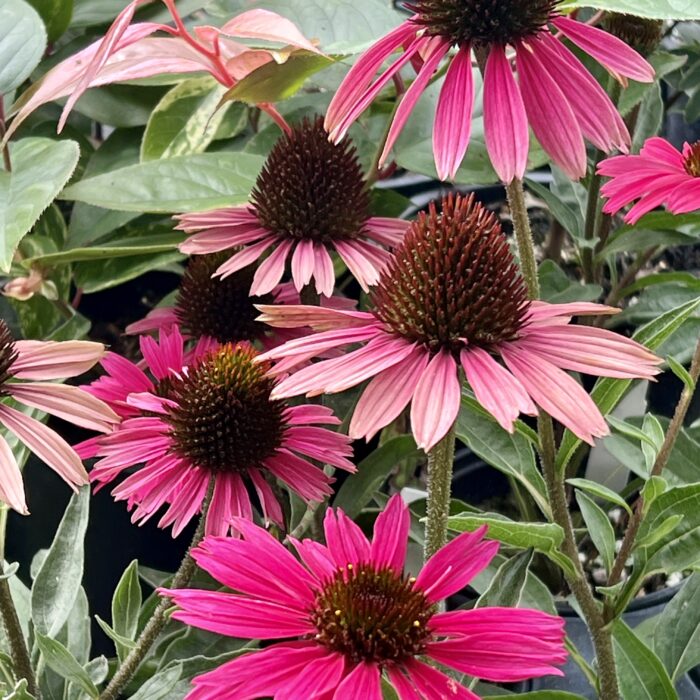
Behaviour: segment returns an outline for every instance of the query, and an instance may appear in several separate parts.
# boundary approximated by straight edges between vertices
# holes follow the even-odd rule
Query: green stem
[[[99,696],[99,700],[117,700],[120,696],[121,692],[131,679],[157,639],[168,620],[167,611],[173,605],[169,598],[162,597],[148,622],[139,636],[134,647],[117,670],[106,688]],[[173,578],[170,588],[175,589],[184,588],[188,586],[196,570],[196,564],[191,555],[192,550],[200,543],[204,535],[207,516],[213,493],[215,479],[211,478],[208,492],[204,501],[198,526],[187,553]]]
[[[447,542],[447,522],[448,518],[451,492],[451,485],[455,448],[455,432],[453,426],[448,432],[428,453],[427,516],[424,551],[426,561],[442,547]]]
[[[522,180],[516,178],[506,186],[507,197],[512,216],[514,229],[523,276],[526,282],[530,299],[539,299],[540,292],[537,265],[532,235]]]
[[[24,678],[27,682],[27,690],[39,699],[39,692],[29,653],[20,622],[12,597],[8,579],[2,578],[0,582],[0,621],[4,629],[8,642],[13,664],[13,670],[18,680]],[[4,505],[0,505],[0,576],[4,576],[4,548],[7,520],[7,509]]]

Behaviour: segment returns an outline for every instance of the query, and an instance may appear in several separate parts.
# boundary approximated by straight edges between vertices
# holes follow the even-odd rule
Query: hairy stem
[[[154,611],[152,616],[140,634],[135,646],[117,670],[106,688],[99,696],[99,700],[117,700],[120,696],[121,692],[131,679],[157,639],[168,620],[167,611],[173,605],[169,599],[164,597],[160,601]],[[208,493],[203,504],[199,523],[188,550],[172,580],[171,589],[183,588],[188,586],[197,568],[191,552],[203,539],[207,515],[213,494],[215,480],[211,478]]]
[[[523,276],[527,285],[529,297],[536,300],[540,294],[537,265],[530,223],[525,199],[525,195],[522,180],[516,178],[510,184],[506,185],[506,190],[508,201],[512,216],[514,229]]]
[[[427,516],[424,551],[426,561],[442,547],[447,542],[447,523],[451,492],[451,485],[455,448],[455,432],[453,426],[448,432],[428,453]]]
[[[690,369],[690,375],[693,381],[693,387],[685,387],[676,406],[673,417],[651,471],[650,477],[655,476],[660,476],[667,464],[671,453],[682,428],[694,393],[695,386],[700,376],[700,341],[698,341]],[[640,495],[636,502],[632,516],[629,522],[618,554],[614,562],[607,586],[615,586],[621,579],[625,565],[634,548],[635,540],[643,519],[645,507],[644,498]],[[609,602],[606,606],[606,616],[611,618],[613,607]]]

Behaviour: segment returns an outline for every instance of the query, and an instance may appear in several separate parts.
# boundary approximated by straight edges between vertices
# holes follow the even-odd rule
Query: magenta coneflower
[[[211,276],[230,257],[225,251],[206,255],[198,255],[191,258],[184,272],[173,306],[165,306],[154,309],[143,319],[127,326],[126,333],[146,333],[156,330],[171,331],[176,325],[189,338],[210,338],[220,343],[246,341],[257,342],[264,348],[272,348],[283,342],[304,335],[303,331],[298,329],[273,329],[257,320],[258,313],[254,303],[277,303],[300,304],[300,296],[291,283],[279,284],[272,292],[261,297],[251,297],[249,292],[255,272],[255,265],[250,265],[222,279]],[[321,306],[340,309],[352,309],[356,305],[353,300],[337,296],[320,298]]]
[[[655,77],[652,67],[630,47],[609,33],[559,14],[559,0],[414,0],[410,6],[416,14],[371,47],[353,66],[329,106],[325,123],[332,139],[337,142],[386,85],[408,62],[421,65],[416,78],[404,95],[396,113],[381,161],[385,160],[412,110],[445,56],[450,61],[437,106],[433,135],[433,147],[438,174],[443,180],[454,176],[469,145],[474,97],[472,70],[472,49],[485,63],[483,95],[486,145],[496,172],[505,183],[524,176],[528,154],[528,122],[545,151],[572,178],[584,177],[587,167],[584,137],[603,151],[628,149],[631,137],[610,98],[575,55],[552,32],[550,25],[621,80],[628,78],[649,83]],[[390,55],[399,48],[404,52],[373,84],[373,78]],[[518,83],[512,71],[510,51],[514,54]],[[452,46],[458,51],[447,56]]]
[[[602,161],[597,169],[599,174],[612,179],[601,187],[601,194],[608,199],[604,207],[604,212],[614,214],[633,201],[638,200],[625,216],[625,222],[634,224],[643,216],[662,204],[675,215],[700,210],[700,141],[693,144],[685,143],[683,151],[679,152],[667,141],[659,137],[654,137],[647,140],[638,155],[618,156]]]
[[[662,361],[638,343],[603,329],[567,324],[574,315],[616,314],[617,309],[590,303],[556,304],[529,302],[521,275],[496,217],[470,197],[444,198],[442,214],[434,206],[415,221],[372,294],[372,312],[346,312],[303,306],[261,306],[261,319],[275,326],[307,325],[324,332],[288,343],[264,354],[263,359],[284,358],[273,371],[282,373],[328,349],[355,343],[366,345],[345,355],[306,366],[282,381],[272,392],[275,397],[341,392],[374,376],[356,406],[349,431],[352,438],[370,437],[397,417],[411,401],[411,425],[418,445],[428,450],[446,434],[456,419],[462,393],[458,370],[460,363],[477,400],[510,432],[519,413],[537,414],[535,403],[587,442],[609,432],[600,411],[584,389],[563,370],[615,377],[652,377]]]
[[[32,340],[14,340],[5,322],[0,318],[0,426],[13,434],[73,488],[88,483],[88,477],[79,456],[60,436],[41,422],[12,406],[11,402],[3,401],[6,397],[82,427],[108,433],[120,418],[103,402],[83,392],[77,387],[46,381],[74,377],[87,371],[105,354],[104,346],[99,343],[84,341],[45,342]],[[20,469],[6,439],[0,433],[0,499],[21,514],[28,514]],[[30,382],[17,380],[40,380]]]
[[[90,475],[93,481],[106,484],[131,467],[142,465],[113,491],[116,500],[127,500],[135,522],[144,522],[164,505],[168,507],[158,526],[172,526],[176,536],[201,508],[212,479],[216,479],[206,524],[207,534],[226,535],[234,516],[252,518],[252,507],[247,485],[253,484],[266,520],[283,525],[282,511],[268,479],[279,479],[306,501],[319,501],[331,493],[329,477],[307,457],[351,472],[356,469],[347,458],[352,452],[347,437],[317,425],[337,425],[341,422],[326,407],[309,405],[291,406],[269,396],[276,382],[266,374],[268,364],[255,362],[256,352],[249,344],[227,344],[211,349],[182,369],[182,337],[178,351],[169,340],[158,345],[148,337],[141,340],[152,352],[147,362],[159,381],[151,388],[144,388],[128,396],[127,403],[140,410],[142,415],[125,420],[118,430],[97,440],[99,459]]]
[[[435,667],[436,663],[481,679],[509,683],[542,675],[563,675],[556,666],[565,663],[563,620],[538,610],[490,607],[439,613],[437,603],[465,587],[496,555],[498,543],[482,541],[486,528],[459,536],[430,558],[416,578],[403,573],[410,522],[408,508],[396,494],[376,520],[372,542],[341,510],[327,512],[324,524],[327,547],[311,540],[291,540],[301,559],[301,563],[264,529],[240,519],[234,522],[243,539],[209,537],[192,553],[198,565],[235,593],[192,589],[180,590],[159,589],[160,594],[171,597],[179,609],[172,616],[185,623],[223,635],[264,640],[282,640],[261,651],[245,654],[196,679],[187,700],[221,700],[225,698],[335,698],[341,700],[382,700],[381,677],[393,686],[401,700],[473,700],[479,697]]]
[[[365,290],[376,282],[390,255],[384,246],[391,247],[399,244],[409,223],[396,219],[369,216],[370,197],[354,148],[348,144],[336,145],[329,142],[320,118],[312,122],[306,120],[281,137],[270,153],[251,196],[251,204],[199,213],[180,215],[178,228],[189,233],[199,231],[179,246],[182,252],[190,254],[210,253],[241,246],[215,273],[223,278],[251,264],[272,249],[255,273],[250,289],[252,296],[270,293],[281,282],[287,260],[291,260],[291,276],[298,292],[313,280],[317,293],[331,296],[335,283],[335,271],[330,253],[335,250]]]

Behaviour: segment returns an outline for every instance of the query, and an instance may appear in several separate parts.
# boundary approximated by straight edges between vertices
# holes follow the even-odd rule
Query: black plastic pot
[[[574,693],[591,700],[597,700],[598,696],[587,680],[577,664],[570,658],[562,670],[566,674],[562,677],[549,676],[531,680],[523,684],[522,691],[549,690],[563,690]],[[622,619],[632,628],[662,612],[664,608],[679,590],[681,586],[676,586],[633,600]],[[585,623],[566,602],[557,602],[557,609],[560,616],[564,618],[567,635],[587,661],[591,662],[594,657],[593,643]],[[680,678],[676,685],[679,700],[700,700],[700,676],[697,668]]]

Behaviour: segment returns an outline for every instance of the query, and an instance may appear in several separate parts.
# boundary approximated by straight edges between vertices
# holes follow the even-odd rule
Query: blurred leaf
[[[35,700],[35,696],[29,693],[27,689],[27,683],[26,679],[20,679],[11,692],[4,696],[4,700]]]
[[[534,549],[529,549],[515,555],[501,565],[492,580],[488,588],[477,601],[475,607],[520,607],[522,596],[527,582],[528,570],[533,558]]]
[[[333,504],[337,508],[342,508],[350,518],[355,518],[370,501],[375,492],[379,488],[401,461],[407,458],[418,456],[420,453],[411,434],[392,438],[359,463],[357,472],[348,477],[339,490]]]
[[[25,81],[39,63],[45,51],[47,40],[45,28],[40,16],[31,6],[22,0],[3,0],[0,10],[0,95],[11,93]]]
[[[633,135],[631,151],[637,154],[648,138],[658,134],[662,126],[664,115],[664,104],[659,83],[655,83],[645,96],[640,106],[639,115]]]
[[[603,561],[606,571],[610,573],[615,557],[615,534],[607,513],[582,491],[576,491],[576,499],[587,527],[590,536]]]
[[[572,201],[566,201],[552,191],[547,187],[533,180],[526,179],[527,187],[531,190],[546,203],[552,215],[573,238],[578,239],[583,237],[584,220],[579,208]]]
[[[27,0],[39,14],[45,25],[49,42],[55,42],[66,30],[69,26],[73,10],[73,0]]]
[[[655,19],[700,19],[700,8],[695,0],[565,0],[561,5],[561,9],[572,9],[580,7],[591,7],[608,11],[625,13]]]
[[[99,692],[88,674],[69,651],[59,642],[37,632],[36,640],[47,665],[60,676],[79,686],[92,698],[98,698]]]
[[[695,572],[683,584],[680,591],[665,605],[655,625],[653,640],[653,648],[660,658],[673,681],[675,681],[688,671],[700,664],[700,572]]]
[[[71,141],[54,141],[44,138],[26,138],[11,144],[10,149],[13,166],[12,172],[0,171],[0,271],[8,272],[16,249],[23,236],[27,233],[58,194],[70,177],[77,163],[79,155],[78,145]]]
[[[632,509],[620,495],[608,488],[594,481],[580,478],[567,479],[567,483],[581,490],[620,506],[632,515]]]
[[[485,696],[492,700],[513,700],[513,696],[519,700],[585,700],[584,696],[560,690],[544,690],[542,691],[537,691],[521,693],[517,693],[515,696],[511,695],[493,695]]]
[[[168,90],[167,86],[160,87],[154,86],[143,86],[127,84],[115,84],[101,87],[92,88],[83,94],[75,106],[75,111],[94,121],[114,127],[121,128],[141,126],[146,125],[153,110]]]
[[[577,301],[595,301],[600,297],[603,291],[602,287],[597,284],[584,284],[570,277],[555,263],[551,260],[545,260],[539,266],[539,277],[541,289],[541,298],[550,303],[567,303]]]
[[[261,157],[240,153],[205,153],[170,158],[126,167],[73,184],[64,191],[63,198],[80,201],[110,209],[125,211],[158,212],[166,213],[205,210],[245,203],[263,162]]]
[[[84,538],[88,520],[90,493],[89,486],[84,486],[71,498],[57,531],[50,549],[38,573],[31,592],[31,616],[37,633],[54,637],[64,625],[72,609],[79,591],[83,573],[84,551]]]
[[[685,55],[679,55],[663,51],[657,51],[647,58],[655,70],[657,80],[677,70],[687,63],[688,57]],[[637,105],[641,102],[649,90],[653,89],[655,83],[642,83],[634,81],[630,81],[628,87],[623,90],[618,106],[620,112],[624,117]]]
[[[618,676],[621,694],[624,700],[678,700],[678,696],[675,691],[669,677],[660,660],[635,634],[622,620],[617,620],[614,625],[613,630],[614,651],[618,669]]]

